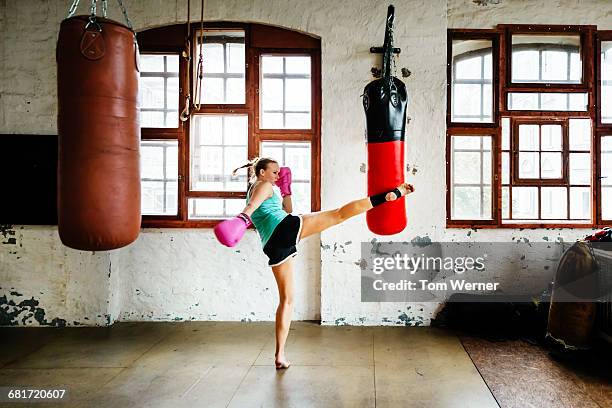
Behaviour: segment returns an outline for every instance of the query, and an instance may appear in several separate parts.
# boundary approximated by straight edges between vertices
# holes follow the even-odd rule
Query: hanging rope
[[[203,25],[204,17],[204,0],[201,0],[201,16],[200,20],[199,43],[199,55],[197,69],[198,77],[198,81],[196,82],[194,99],[197,99],[197,103],[195,105],[196,109],[199,110],[201,105],[201,86],[203,78],[203,47],[204,29]]]
[[[196,38],[196,44],[199,48],[199,55],[196,70],[197,82],[195,80],[193,100],[192,100],[190,92],[188,90],[185,100],[185,106],[180,115],[180,120],[184,122],[188,120],[195,110],[199,111],[201,106],[201,91],[203,76],[203,57],[204,19],[204,0],[201,1],[200,29]],[[191,62],[191,39],[190,0],[188,0],[188,14],[187,31],[185,43],[185,49],[182,54],[187,60],[189,63]],[[188,89],[191,89],[190,75],[191,65],[188,63],[189,67],[186,75],[187,79]]]
[[[190,92],[191,87],[190,78],[191,47],[191,43],[190,39],[191,35],[190,7],[190,0],[187,0],[187,28],[185,38],[185,47],[182,53],[182,57],[186,59],[188,68],[186,73],[186,77],[187,89],[185,99],[185,106],[181,113],[179,117],[180,121],[185,122],[190,118],[191,112],[190,101],[191,97]]]

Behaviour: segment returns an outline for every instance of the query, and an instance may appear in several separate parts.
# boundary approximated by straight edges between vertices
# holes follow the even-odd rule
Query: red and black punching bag
[[[366,118],[368,194],[370,196],[392,190],[404,181],[404,142],[406,118],[407,93],[405,84],[397,78],[391,75],[391,63],[393,48],[392,30],[394,14],[394,6],[389,6],[383,51],[383,77],[370,82],[364,89],[363,102]],[[366,213],[367,225],[371,232],[381,235],[391,235],[401,232],[407,225],[405,202],[405,196],[394,201],[385,203],[370,210]]]
[[[62,21],[56,50],[58,90],[58,127],[59,141],[58,164],[58,227],[61,240],[66,246],[82,250],[108,250],[122,247],[134,241],[138,236],[141,218],[139,145],[140,135],[138,97],[138,51],[134,33],[130,28],[112,20],[93,16],[75,16]]]

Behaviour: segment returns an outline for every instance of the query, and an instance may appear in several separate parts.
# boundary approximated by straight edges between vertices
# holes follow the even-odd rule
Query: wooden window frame
[[[447,132],[446,143],[446,168],[447,190],[446,198],[447,220],[447,227],[452,228],[489,228],[497,226],[496,214],[502,210],[498,207],[501,202],[496,199],[497,195],[497,190],[501,191],[500,180],[497,169],[501,167],[500,156],[495,153],[502,148],[498,146],[500,139],[497,130],[489,128],[487,130],[472,128],[455,128],[451,133]],[[455,220],[451,219],[452,207],[452,202],[451,198],[452,190],[451,178],[452,162],[452,145],[451,141],[453,136],[491,136],[491,167],[492,171],[491,178],[491,210],[492,220]]]
[[[524,118],[515,117],[513,121],[511,117],[511,130],[510,137],[511,141],[510,150],[511,161],[510,165],[512,170],[510,173],[510,187],[519,186],[559,186],[562,184],[569,187],[569,137],[568,122],[560,120],[556,118],[537,118],[531,117],[526,119]],[[540,178],[534,179],[521,179],[519,176],[518,159],[519,161],[519,129],[520,125],[540,125],[555,125],[560,125],[562,128],[562,171],[561,178],[557,179],[544,179]],[[541,129],[540,132],[540,148],[539,153],[546,152],[541,150]],[[541,165],[539,165],[540,172],[541,174]]]
[[[226,22],[209,22],[204,24],[204,29],[239,29],[245,31],[245,104],[203,104],[193,114],[248,114],[248,131],[247,152],[248,158],[259,156],[260,142],[265,141],[309,141],[311,145],[311,211],[320,211],[321,91],[320,40],[289,30],[259,24]],[[312,93],[311,98],[312,127],[308,130],[302,129],[258,130],[259,111],[259,64],[258,57],[264,49],[265,53],[306,54],[311,56]],[[142,227],[151,228],[211,228],[226,218],[189,219],[188,208],[188,200],[192,198],[239,198],[246,199],[246,183],[244,191],[202,191],[190,190],[190,119],[184,122],[180,121],[178,128],[142,128],[141,133],[142,140],[178,140],[178,212],[176,216],[154,215],[142,215]],[[186,24],[177,24],[148,30],[138,34],[138,39],[141,53],[180,54],[184,48],[185,36],[187,28]],[[198,55],[192,55],[190,63],[184,58],[179,58],[179,113],[185,108],[186,90],[191,89],[192,84],[187,83],[187,70],[193,74]],[[200,25],[192,25],[191,38],[195,38]]]
[[[475,128],[482,129],[498,128],[499,124],[498,106],[499,100],[499,66],[495,63],[496,57],[499,53],[499,46],[500,32],[497,30],[479,30],[449,29],[447,33],[447,108],[446,120],[447,129]],[[492,122],[452,122],[452,101],[453,69],[452,46],[453,40],[486,40],[491,41],[492,45],[492,108]]]
[[[516,25],[500,24],[494,30],[462,29],[449,29],[447,48],[447,99],[446,164],[446,205],[447,211],[446,228],[526,228],[530,229],[543,228],[595,228],[605,226],[607,221],[601,219],[601,204],[599,200],[601,184],[599,162],[601,136],[612,135],[612,124],[600,124],[600,51],[601,41],[612,40],[612,31],[598,31],[595,25]],[[536,222],[530,223],[504,223],[502,219],[502,195],[501,176],[502,172],[501,123],[502,116],[510,118],[511,124],[516,120],[541,120],[558,121],[573,118],[590,118],[592,125],[591,169],[593,174],[591,186],[591,223],[560,224]],[[493,125],[477,123],[453,123],[450,119],[452,96],[452,39],[484,39],[488,36],[497,36],[499,43],[498,54],[493,53],[493,76],[497,78],[497,89],[493,90],[496,99]],[[493,220],[451,220],[450,186],[450,137],[454,135],[471,135],[494,135],[493,146],[494,151],[493,164]],[[551,34],[578,33],[581,38],[582,84],[512,83],[510,79],[511,71],[511,34]],[[540,92],[587,93],[589,108],[585,111],[551,111],[507,110],[507,95],[511,92]],[[511,144],[510,151],[510,176],[512,179],[513,148]],[[510,187],[515,184],[511,178]]]

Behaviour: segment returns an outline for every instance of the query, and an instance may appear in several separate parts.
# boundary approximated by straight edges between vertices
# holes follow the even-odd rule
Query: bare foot
[[[401,197],[413,192],[415,190],[413,185],[406,183],[404,183],[400,185],[396,188],[401,192]],[[395,192],[389,192],[385,197],[386,201],[393,201],[399,198]]]
[[[289,368],[291,364],[290,362],[286,360],[284,356],[276,356],[275,359],[275,365],[276,369],[285,369]]]

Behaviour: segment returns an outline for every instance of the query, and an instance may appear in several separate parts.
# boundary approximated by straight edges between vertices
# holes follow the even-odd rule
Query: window
[[[177,215],[178,178],[178,145],[177,141],[151,140],[141,142],[141,204],[142,213],[146,215]]]
[[[493,105],[492,92],[493,88],[492,83],[493,72],[492,65],[492,40],[453,40],[452,45],[452,93],[454,97],[452,101],[452,122],[492,122]]]
[[[492,215],[492,136],[477,136],[473,135],[465,136],[453,135],[451,139],[451,210],[453,219],[475,219],[490,220]]]
[[[140,115],[141,127],[158,128],[174,128],[178,126],[178,107],[179,99],[178,95],[179,55],[166,55],[144,54],[140,58]]]
[[[245,87],[245,32],[241,30],[204,30],[204,34],[198,33],[198,54],[202,50],[203,60],[203,73],[201,102],[205,104],[244,104],[246,96]],[[197,86],[197,64],[194,64],[194,90]]]
[[[311,200],[311,176],[312,172],[311,159],[311,143],[307,142],[295,142],[291,143],[279,142],[263,142],[260,149],[262,156],[276,158],[279,162],[279,166],[290,166],[292,170],[292,202],[294,212],[301,213],[310,212]]]
[[[608,117],[606,87],[612,85],[612,74],[604,73],[608,66],[607,53],[612,42],[612,33],[598,34],[595,26],[532,26],[500,25],[494,30],[449,30],[449,54],[447,130],[447,226],[452,227],[488,226],[492,227],[577,226],[595,226],[612,217],[612,181],[607,181],[612,154],[612,125],[604,125]],[[483,86],[485,75],[476,76],[478,64],[484,70],[484,56],[491,54],[493,94],[499,92],[499,104],[492,102],[491,125],[482,119],[485,115],[458,115],[458,105],[483,100],[482,91],[476,88],[459,87],[466,70],[460,61],[471,61],[472,80]],[[596,55],[591,44],[597,34],[599,51]],[[593,81],[597,57],[600,62],[597,69],[599,82]],[[501,55],[496,46],[497,42],[506,55]],[[595,116],[601,111],[600,122]],[[500,81],[496,87],[497,71]],[[594,95],[601,95],[596,102]]]
[[[454,125],[463,127],[480,126],[494,126],[495,122],[494,114],[497,108],[497,67],[492,63],[498,53],[498,36],[487,32],[471,33],[450,31],[448,40],[449,44],[448,85],[447,124],[450,128]]]
[[[261,104],[261,118],[260,129],[311,129],[311,91],[312,87],[311,74],[311,58],[307,56],[285,56],[261,55],[261,71],[262,75],[261,84],[262,97]]]
[[[511,82],[516,83],[581,83],[582,75],[582,65],[580,53],[580,35],[516,34],[512,34],[511,39],[512,50],[511,55]]]
[[[243,170],[233,176],[232,171],[256,156],[271,156],[292,169],[294,213],[318,211],[320,200],[319,156],[320,148],[320,40],[285,29],[254,24],[224,22],[205,25],[201,32],[198,26],[191,31],[192,42],[191,59],[183,57],[186,25],[177,25],[157,28],[138,33],[141,52],[141,118],[142,136],[141,149],[143,227],[212,227],[220,220],[235,215],[244,208],[247,188],[247,173]],[[179,113],[186,109],[187,95],[191,95],[191,116],[179,121]],[[199,54],[203,61],[200,72]],[[201,85],[198,78],[201,71]]]

